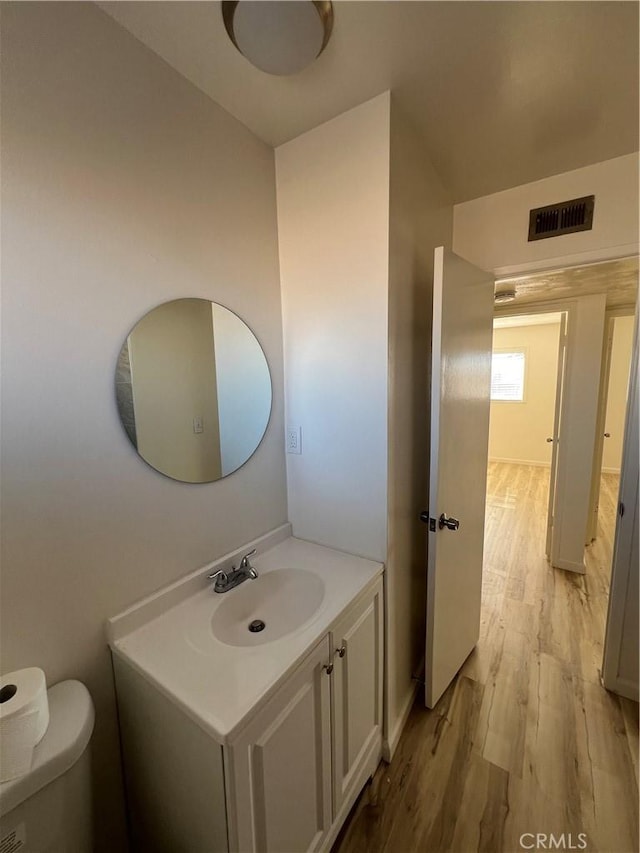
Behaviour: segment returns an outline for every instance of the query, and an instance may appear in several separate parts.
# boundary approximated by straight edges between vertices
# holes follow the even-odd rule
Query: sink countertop
[[[206,575],[229,559],[224,558],[149,598],[109,622],[109,644],[113,650],[221,744],[226,743],[240,728],[257,703],[271,695],[307,652],[326,634],[338,616],[383,570],[383,564],[290,537],[273,544],[274,538],[265,537],[264,544],[272,546],[258,554],[251,560],[259,575],[283,568],[294,568],[317,573],[325,583],[325,596],[317,612],[300,627],[278,639],[255,646],[231,646],[216,639],[210,628],[214,611],[252,579],[227,593],[217,594]],[[187,584],[189,595],[176,603],[180,586]]]

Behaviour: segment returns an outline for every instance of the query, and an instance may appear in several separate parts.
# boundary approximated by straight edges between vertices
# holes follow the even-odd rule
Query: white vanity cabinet
[[[286,525],[258,540],[257,579],[224,597],[215,595],[206,576],[238,558],[231,554],[145,599],[109,621],[108,634],[113,655],[132,850],[149,853],[327,853],[364,784],[376,769],[382,752],[383,565],[294,538]],[[324,592],[315,618],[309,618],[287,634],[268,639],[269,626],[278,627],[277,614],[291,615],[303,584],[277,585],[293,575],[292,567],[320,578]],[[248,630],[252,604],[258,617],[265,613],[265,638],[240,635],[240,644],[223,642],[214,628],[231,617]]]
[[[379,578],[374,587],[348,608],[273,697],[228,746],[229,783],[227,804],[231,852],[302,853],[328,849],[367,778],[373,773],[380,759],[382,738],[382,582]]]
[[[227,805],[231,851],[315,851],[319,849],[332,824],[331,782],[331,712],[330,677],[326,672],[330,654],[329,638],[325,636],[286,683],[231,744],[229,750],[229,795]]]
[[[375,764],[379,761],[382,738],[383,617],[382,600],[382,583],[380,579],[372,594],[351,607],[334,627],[331,635],[334,668],[332,674],[332,714],[333,726],[332,749],[333,799],[334,815],[338,815],[345,802],[350,807],[368,776],[373,756],[377,756]]]

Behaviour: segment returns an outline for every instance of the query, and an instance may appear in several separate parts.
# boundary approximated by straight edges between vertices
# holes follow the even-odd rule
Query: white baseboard
[[[415,699],[416,693],[419,686],[419,682],[414,682],[407,696],[401,712],[392,730],[388,739],[383,740],[382,751],[382,757],[388,763],[390,763],[397,747],[403,730],[406,723]]]
[[[584,562],[575,562],[563,560],[560,559],[551,564],[553,567],[581,574],[585,574],[586,570]]]
[[[620,475],[621,471],[620,468],[603,467],[602,469],[602,473],[613,474]]]
[[[546,462],[535,460],[529,460],[509,458],[491,457],[487,458],[489,462],[503,463],[527,466],[541,467],[550,468],[550,462]]]

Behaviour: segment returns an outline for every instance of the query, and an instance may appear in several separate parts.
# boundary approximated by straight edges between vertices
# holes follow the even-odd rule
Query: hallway
[[[607,693],[599,684],[618,486],[617,475],[603,474],[598,538],[586,551],[587,575],[581,576],[548,567],[544,552],[549,469],[501,463],[489,463],[481,631],[479,643],[433,712],[425,709],[419,694],[391,765],[381,764],[371,785],[363,793],[334,848],[334,853],[431,853],[483,851],[489,853],[535,849],[536,833],[564,835],[563,847],[602,853],[624,853],[638,850],[638,704]]]

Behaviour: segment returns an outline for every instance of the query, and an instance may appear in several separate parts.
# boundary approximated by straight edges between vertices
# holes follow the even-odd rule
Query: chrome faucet
[[[233,566],[232,571],[228,573],[221,569],[208,576],[209,579],[215,579],[214,591],[218,593],[222,593],[226,592],[242,583],[248,579],[256,579],[258,575],[257,571],[251,566],[249,558],[257,552],[255,548],[243,556],[238,567]]]
[[[242,557],[238,571],[242,570],[246,570],[249,574],[250,577],[254,579],[258,576],[256,570],[251,566],[249,558],[257,553],[255,548]]]

